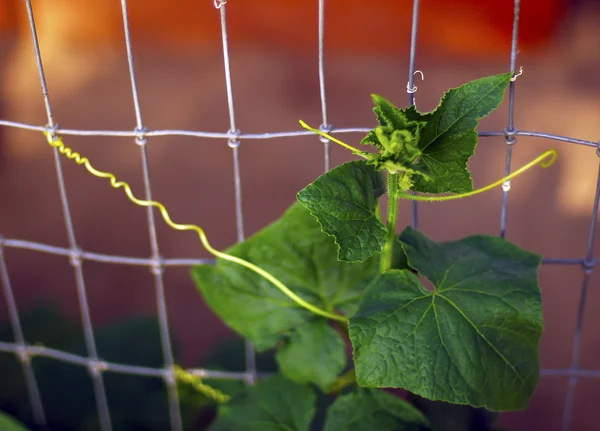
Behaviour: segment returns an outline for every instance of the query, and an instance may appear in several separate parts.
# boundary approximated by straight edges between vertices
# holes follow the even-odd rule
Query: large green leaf
[[[448,91],[442,98],[437,108],[429,113],[419,113],[413,105],[402,112],[412,121],[423,121],[427,123],[421,131],[418,147],[422,152],[420,161],[415,166],[428,172],[433,179],[428,180],[420,176],[414,176],[412,190],[420,192],[436,194],[448,192],[462,193],[473,190],[472,180],[467,164],[475,149],[478,139],[476,129],[480,120],[496,109],[503,100],[504,94],[512,76],[511,72],[475,80]]]
[[[376,211],[378,200],[385,192],[385,184],[382,174],[364,161],[353,161],[341,165],[324,174],[297,194],[298,201],[309,210],[312,215],[318,220],[324,232],[334,237],[339,249],[339,260],[351,262],[363,261],[377,252],[381,251],[385,242],[386,228],[377,216]]]
[[[421,412],[409,403],[398,397],[380,390],[358,388],[352,393],[338,397],[328,410],[324,431],[350,430],[355,431],[398,431],[404,429],[404,425],[408,423],[427,424],[427,420]]]
[[[349,330],[354,352],[357,384],[367,387],[400,387],[429,399],[499,410],[520,409],[525,407],[537,385],[539,374],[538,346],[542,330],[542,307],[537,275],[542,258],[499,238],[479,235],[452,242],[436,243],[412,228],[406,228],[400,237],[409,265],[434,284],[434,291],[426,290],[415,273],[405,270],[394,270],[380,275],[368,286],[357,313],[350,320]]]
[[[245,241],[230,248],[227,253],[244,258],[274,275],[305,300],[325,310],[331,311],[339,310],[349,315],[354,313],[365,288],[378,272],[378,263],[375,256],[361,263],[339,262],[336,257],[336,247],[332,238],[321,231],[319,224],[302,205],[295,203],[280,219]],[[242,266],[218,259],[216,265],[200,265],[194,268],[193,276],[207,303],[227,325],[246,338],[251,340],[261,352],[290,337],[286,349],[296,350],[295,343],[320,354],[324,361],[314,362],[310,366],[323,369],[313,370],[317,384],[336,377],[332,374],[339,366],[333,367],[328,361],[339,364],[339,349],[323,349],[323,335],[319,333],[319,325],[309,324],[322,318],[302,308],[282,293],[267,280]],[[306,377],[306,370],[292,371],[293,362],[304,368],[306,364],[284,359],[286,374],[295,379],[302,373]],[[334,345],[340,344],[339,335],[328,332],[327,339]],[[302,327],[309,332],[295,332]],[[325,360],[325,354],[330,355],[329,360]]]
[[[283,376],[276,375],[260,381],[255,385],[251,387],[244,393],[236,396],[230,402],[219,407],[218,417],[211,427],[210,431],[231,431],[235,430],[256,431],[275,431],[279,430],[292,431],[308,431],[316,411],[316,395],[310,387],[286,380]]]
[[[323,390],[333,383],[338,375],[346,365],[346,359],[345,344],[336,330],[329,325],[325,319],[320,319],[311,322],[297,329],[292,335],[289,343],[280,349],[276,356],[281,372],[290,379],[299,383],[315,382]]]

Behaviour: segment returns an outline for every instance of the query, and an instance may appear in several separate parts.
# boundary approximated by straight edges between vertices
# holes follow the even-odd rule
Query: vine
[[[537,278],[541,257],[496,237],[478,235],[439,244],[410,226],[397,235],[398,201],[402,199],[433,202],[465,198],[494,189],[535,166],[548,167],[557,159],[556,150],[549,150],[516,171],[485,187],[474,189],[467,163],[476,150],[478,121],[498,107],[513,73],[506,73],[476,80],[446,92],[436,110],[422,114],[413,106],[401,110],[379,95],[373,95],[374,111],[378,124],[360,143],[372,146],[377,152],[362,151],[301,121],[301,126],[336,143],[362,159],[345,163],[322,175],[298,193],[296,201],[281,218],[243,242],[223,252],[212,248],[203,229],[196,225],[175,223],[162,203],[136,198],[129,185],[110,173],[95,169],[88,159],[65,145],[60,137],[46,132],[48,144],[95,176],[109,180],[112,187],[122,188],[130,201],[139,206],[157,208],[166,224],[175,230],[196,232],[203,247],[218,259],[215,265],[197,265],[191,274],[207,304],[231,328],[254,344],[258,352],[273,349],[281,374],[264,379],[232,399],[176,367],[177,378],[227,406],[220,410],[212,430],[233,429],[243,423],[251,431],[255,424],[278,424],[294,430],[308,430],[315,413],[315,387],[337,397],[326,414],[323,430],[348,429],[348,410],[357,416],[362,429],[387,429],[384,424],[428,423],[416,406],[376,388],[402,388],[425,398],[498,410],[523,409],[535,390],[539,376],[538,346],[542,328],[541,298]],[[384,225],[379,200],[388,195],[387,219]],[[422,285],[418,275],[426,277],[434,286],[433,292]],[[345,347],[348,340],[353,348],[352,362],[349,366]]]

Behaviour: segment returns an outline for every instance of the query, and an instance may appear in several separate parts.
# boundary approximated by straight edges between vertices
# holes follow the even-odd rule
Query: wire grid
[[[214,259],[191,259],[163,258],[159,251],[153,210],[148,206],[147,217],[151,248],[151,258],[131,257],[101,254],[82,250],[76,241],[59,152],[54,148],[54,160],[69,247],[59,247],[25,240],[0,238],[0,281],[6,301],[15,343],[0,342],[0,352],[10,352],[16,355],[22,367],[35,423],[41,425],[46,423],[44,409],[31,363],[32,357],[41,356],[87,367],[92,378],[101,430],[108,431],[112,429],[102,374],[107,371],[141,376],[162,377],[168,389],[168,395],[171,430],[182,430],[182,425],[173,367],[173,359],[164,292],[163,271],[168,266],[190,266],[202,263],[214,263]],[[147,266],[154,276],[164,367],[159,369],[106,362],[98,357],[88,304],[82,264],[83,260],[117,264]],[[3,252],[5,248],[23,249],[67,257],[74,269],[81,316],[88,356],[84,357],[53,349],[28,344],[24,337]],[[151,200],[151,185],[146,144],[149,137],[175,135],[226,140],[232,150],[237,241],[244,241],[242,202],[242,189],[238,151],[241,140],[266,139],[312,135],[307,131],[294,131],[245,134],[236,128],[228,42],[226,11],[227,0],[213,0],[220,18],[230,130],[225,133],[185,130],[147,130],[144,126],[138,96],[128,17],[127,0],[120,0],[136,124],[134,131],[83,130],[62,129],[55,123],[47,88],[31,2],[25,0],[48,122],[46,127],[4,120],[0,120],[0,126],[12,127],[41,132],[48,131],[65,135],[121,137],[132,137],[139,146],[143,169],[145,199]],[[582,378],[600,378],[600,370],[587,370],[579,368],[581,335],[589,282],[594,267],[599,264],[593,253],[595,230],[600,198],[600,164],[586,252],[582,259],[543,259],[542,265],[581,265],[584,274],[573,342],[571,365],[565,369],[541,369],[541,376],[569,376],[563,412],[562,431],[568,431],[571,421],[576,383]],[[502,131],[480,132],[480,137],[503,136],[506,146],[505,176],[510,173],[512,149],[519,136],[544,138],[596,148],[596,153],[600,157],[600,143],[539,132],[516,130],[514,123],[515,82],[511,80],[509,90],[509,110],[506,128]],[[334,129],[328,122],[324,62],[325,0],[318,0],[318,59],[319,91],[322,113],[321,130],[332,133],[367,132],[367,128]],[[246,342],[246,372],[227,372],[196,368],[186,370],[195,375],[206,378],[244,380],[250,384],[256,381],[257,375],[254,350],[250,343]],[[413,8],[407,91],[409,105],[414,105],[414,81],[420,0],[413,0]],[[518,47],[520,0],[515,0],[510,62],[510,71],[515,72]],[[508,202],[510,182],[503,184],[503,196],[500,218],[500,237],[506,236]],[[324,146],[324,170],[330,170],[329,140],[319,137]],[[418,202],[412,202],[412,225],[418,228]]]

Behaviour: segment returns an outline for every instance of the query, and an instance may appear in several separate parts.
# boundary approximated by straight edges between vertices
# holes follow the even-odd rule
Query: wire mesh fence
[[[21,364],[35,423],[42,425],[46,422],[43,404],[31,363],[32,357],[46,357],[88,368],[93,384],[99,421],[102,431],[112,429],[103,375],[110,372],[162,378],[167,386],[171,430],[182,429],[166,303],[163,272],[166,267],[183,266],[215,262],[209,259],[188,259],[166,258],[162,256],[158,245],[154,211],[148,206],[147,222],[151,248],[151,257],[132,257],[102,254],[80,249],[75,233],[60,155],[55,147],[54,160],[69,247],[60,247],[18,239],[0,237],[0,281],[8,310],[8,318],[13,330],[15,343],[0,342],[0,352],[14,353]],[[147,267],[153,275],[164,365],[161,369],[106,362],[98,355],[90,313],[83,265],[84,261]],[[28,250],[62,256],[68,259],[74,270],[80,312],[88,356],[80,356],[54,349],[29,344],[24,335],[3,250],[11,248]],[[60,128],[55,120],[45,76],[32,5],[25,0],[47,118],[47,125],[35,125],[0,119],[0,126],[64,135],[126,137],[134,139],[139,148],[143,170],[144,200],[153,199],[146,144],[149,138],[160,136],[184,136],[226,140],[231,150],[233,161],[233,171],[237,241],[243,241],[245,237],[242,204],[242,186],[238,148],[242,140],[258,140],[311,135],[308,131],[291,131],[248,134],[237,129],[228,40],[226,0],[214,0],[216,19],[220,19],[222,40],[222,53],[229,118],[229,130],[225,132],[212,132],[193,130],[148,130],[145,126],[139,101],[126,0],[121,0],[124,34],[136,123],[134,130],[80,130]],[[594,255],[595,230],[600,198],[600,173],[599,169],[588,238],[583,257],[579,259],[555,258],[543,260],[543,265],[567,265],[580,266],[584,274],[571,353],[570,368],[542,369],[541,376],[568,376],[568,384],[562,416],[562,430],[570,430],[576,386],[579,379],[600,378],[600,370],[580,368],[581,335],[591,274],[598,261]],[[510,82],[508,102],[508,117],[504,131],[479,132],[480,137],[503,136],[506,147],[505,176],[511,172],[512,151],[519,137],[537,137],[591,147],[600,157],[600,144],[594,142],[540,132],[524,131],[516,129],[514,112],[516,81]],[[325,28],[325,0],[318,0],[315,5],[315,14],[318,21],[318,34],[315,43],[318,59],[319,94],[321,105],[321,130],[332,133],[368,132],[363,128],[335,128],[328,122],[325,76],[324,38]],[[186,371],[201,377],[244,380],[251,385],[257,378],[255,355],[251,344],[246,342],[246,372],[229,372],[195,368]],[[420,4],[419,0],[414,0],[413,7],[407,89],[409,106],[415,103],[416,52]],[[520,1],[515,0],[510,63],[510,70],[515,72],[517,63]],[[500,218],[499,236],[504,237],[506,233],[510,185],[509,181],[504,184]],[[323,161],[325,172],[330,169],[330,151],[328,139],[320,138],[323,145]],[[412,202],[412,225],[417,228],[419,223],[419,205]]]

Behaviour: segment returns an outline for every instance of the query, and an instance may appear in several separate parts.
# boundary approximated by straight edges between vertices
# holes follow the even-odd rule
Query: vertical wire
[[[240,171],[239,148],[240,142],[237,137],[240,133],[236,126],[233,96],[229,49],[227,26],[226,9],[226,2],[221,1],[217,6],[220,13],[220,21],[222,41],[224,69],[229,117],[230,127],[229,133],[231,137],[228,141],[228,145],[232,149],[233,163],[234,187],[235,201],[236,231],[237,241],[241,242],[245,240],[242,206],[242,184]],[[245,340],[246,382],[253,385],[257,378],[256,359],[255,351],[252,344],[249,340]]]
[[[325,84],[324,63],[324,42],[325,20],[325,0],[319,0],[318,7],[318,62],[319,82],[322,118],[322,124],[320,129],[323,131],[328,131],[332,129],[328,122]],[[327,138],[322,138],[321,141],[324,145],[324,169],[326,173],[330,168],[330,142]]]
[[[4,239],[0,238],[0,278],[8,311],[11,326],[18,353],[18,358],[21,364],[31,406],[33,420],[36,425],[42,426],[46,426],[46,420],[40,393],[34,373],[31,364],[31,356],[28,354],[27,345],[21,324],[18,310],[11,285],[7,266],[4,255],[3,240]]]
[[[58,185],[64,221],[71,253],[70,261],[74,269],[79,305],[85,341],[89,359],[88,363],[93,385],[96,400],[100,426],[103,431],[111,431],[111,424],[105,388],[99,364],[86,290],[81,258],[81,251],[77,244],[66,189],[60,155],[55,147],[53,151]],[[26,0],[25,3],[32,37],[37,66],[48,122],[48,128],[51,130],[57,126],[54,122],[42,60],[33,12],[30,0]]]
[[[414,87],[415,63],[416,59],[416,46],[418,30],[419,6],[419,0],[413,0],[413,10],[411,32],[409,63],[409,72],[407,89],[408,95],[408,101],[409,105],[415,105],[415,97],[413,89]],[[418,201],[412,201],[412,224],[415,229],[418,229]]]
[[[588,239],[587,251],[583,265],[584,275],[579,304],[573,343],[571,364],[569,372],[569,377],[563,412],[562,425],[562,431],[568,431],[570,427],[574,402],[575,388],[578,381],[577,373],[579,366],[579,362],[581,346],[581,341],[586,302],[588,291],[589,283],[594,267],[594,248],[596,225],[599,210],[600,194],[600,164],[599,166],[596,191]]]
[[[509,85],[509,104],[508,123],[505,129],[505,138],[506,150],[505,169],[504,176],[508,176],[511,170],[512,148],[516,142],[514,120],[515,81],[511,81]],[[510,69],[514,74],[516,67],[516,61],[518,50],[518,37],[520,10],[520,0],[515,0],[514,4],[513,27],[511,45]],[[507,227],[507,213],[508,195],[510,188],[510,180],[503,187],[503,196],[500,220],[500,237],[505,239]]]
[[[174,362],[171,339],[169,331],[168,318],[163,275],[164,269],[158,243],[153,207],[147,207],[147,218],[152,258],[154,262],[151,271],[154,277],[158,319],[161,343],[165,368],[165,382],[168,392],[168,402],[171,430],[178,431],[183,430],[179,404],[179,400],[173,368]],[[139,134],[135,142],[140,146],[143,172],[144,191],[146,200],[152,200],[148,155],[146,146],[147,140],[144,136],[144,131],[136,79],[128,15],[127,0],[121,0],[121,5],[128,65],[136,122],[136,130]]]

